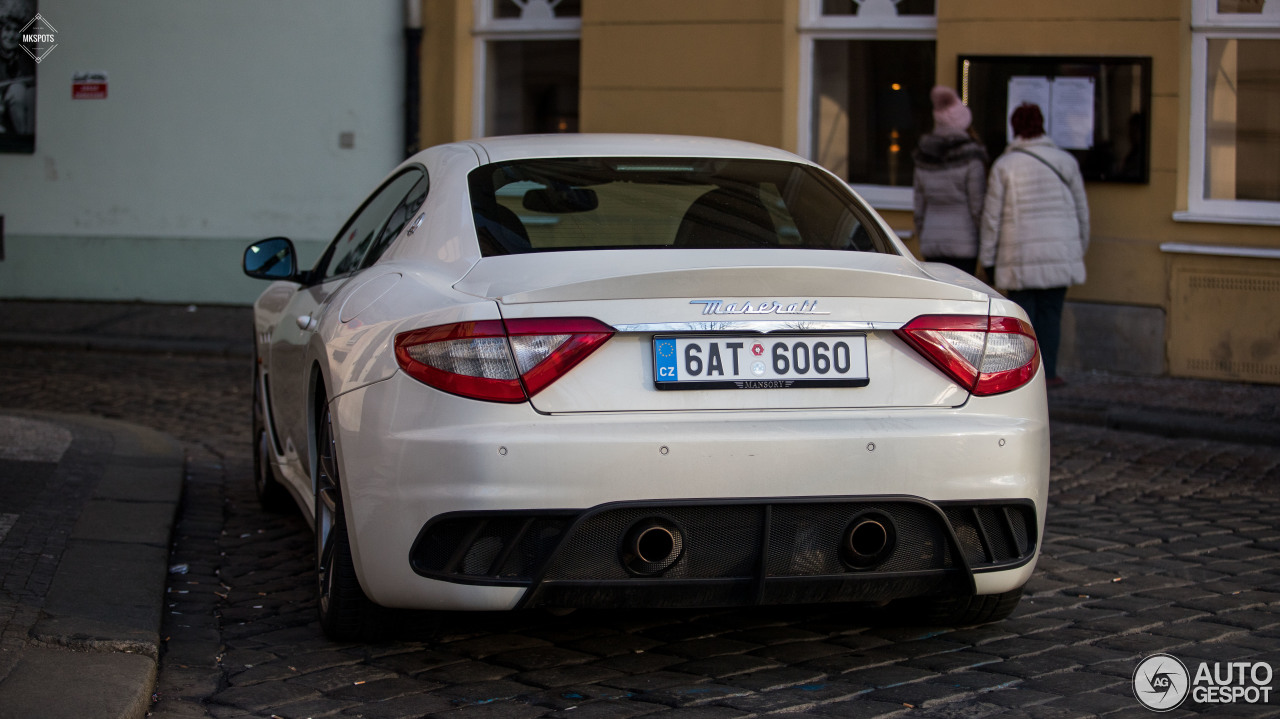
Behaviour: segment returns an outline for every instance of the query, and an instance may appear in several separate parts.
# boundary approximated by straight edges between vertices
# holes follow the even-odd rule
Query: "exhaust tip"
[[[675,537],[671,530],[659,525],[645,528],[638,533],[634,541],[634,553],[639,560],[646,563],[655,564],[664,562],[671,556],[675,548]]]
[[[675,523],[663,517],[651,517],[637,521],[627,532],[620,548],[620,557],[623,564],[630,573],[640,576],[652,576],[664,572],[679,559],[683,551],[683,533]]]
[[[841,536],[840,556],[846,565],[855,569],[868,569],[880,565],[891,556],[896,546],[896,528],[892,519],[885,513],[873,511],[867,511],[854,516]]]

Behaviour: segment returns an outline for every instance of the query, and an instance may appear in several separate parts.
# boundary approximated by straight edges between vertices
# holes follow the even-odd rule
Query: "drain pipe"
[[[420,96],[421,50],[423,33],[422,6],[423,0],[404,0],[405,17],[404,22],[405,55],[404,92],[404,144],[405,158],[414,154],[420,149]]]

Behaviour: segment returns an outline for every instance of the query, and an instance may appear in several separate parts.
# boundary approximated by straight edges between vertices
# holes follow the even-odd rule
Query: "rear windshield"
[[[481,166],[469,174],[470,194],[478,239],[484,256],[546,251],[677,248],[795,248],[897,253],[853,197],[814,168],[788,162],[732,159],[573,158],[529,160]]]

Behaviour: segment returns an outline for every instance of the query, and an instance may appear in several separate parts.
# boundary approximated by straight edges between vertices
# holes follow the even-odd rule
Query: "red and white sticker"
[[[95,99],[106,99],[108,91],[108,77],[106,71],[81,71],[73,74],[72,95],[72,100]]]

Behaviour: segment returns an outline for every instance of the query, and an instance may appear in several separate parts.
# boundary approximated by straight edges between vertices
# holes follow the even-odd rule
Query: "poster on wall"
[[[1087,150],[1094,146],[1094,79],[1090,77],[1038,77],[1016,76],[1010,78],[1008,85],[1006,116],[1007,142],[1012,142],[1013,136],[1008,120],[1019,105],[1029,103],[1039,106],[1043,114],[1045,131],[1058,146],[1064,149]]]
[[[35,0],[0,0],[0,152],[32,154],[35,149],[36,68],[57,46],[56,29],[39,14]]]
[[[1008,86],[1007,103],[1005,115],[1006,143],[1013,143],[1014,137],[1010,121],[1016,108],[1025,103],[1037,105],[1044,115],[1046,132],[1051,131],[1049,109],[1051,101],[1051,92],[1052,82],[1050,78],[1044,77],[1015,76],[1009,79]]]
[[[1050,136],[1058,146],[1065,149],[1089,150],[1094,144],[1095,93],[1093,77],[1057,77],[1053,82],[1050,116],[1051,129]]]

